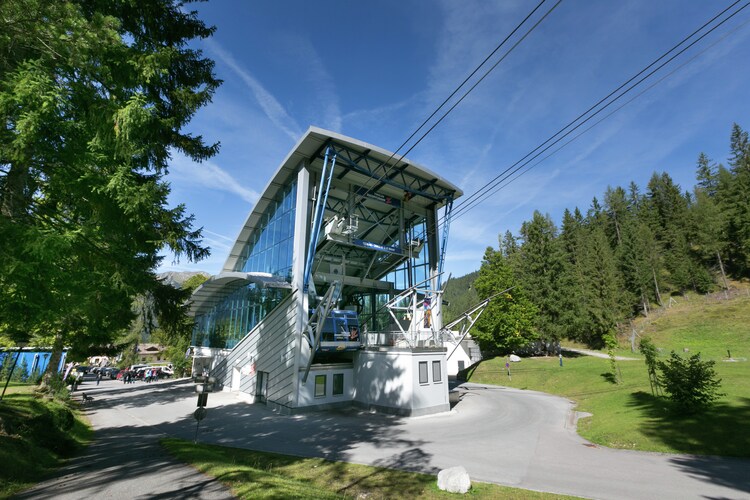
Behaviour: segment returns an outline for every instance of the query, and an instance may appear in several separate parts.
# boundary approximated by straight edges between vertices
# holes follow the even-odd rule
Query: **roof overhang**
[[[287,282],[275,277],[268,273],[252,272],[223,272],[210,278],[194,291],[191,297],[189,314],[195,316],[209,312],[213,307],[238,289],[249,284],[253,283],[260,287],[271,288],[280,288],[291,289],[291,285]]]

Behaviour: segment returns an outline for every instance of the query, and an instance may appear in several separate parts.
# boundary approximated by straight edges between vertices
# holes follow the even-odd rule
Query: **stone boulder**
[[[438,478],[437,482],[439,489],[453,493],[459,493],[463,494],[467,493],[471,486],[470,478],[464,467],[460,466],[456,466],[448,469],[441,470],[438,474]]]

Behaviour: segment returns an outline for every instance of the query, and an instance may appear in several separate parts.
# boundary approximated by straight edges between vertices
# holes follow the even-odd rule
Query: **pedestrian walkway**
[[[606,353],[585,349],[566,347],[562,346],[561,350],[565,352],[571,352],[589,356],[601,358],[605,359],[609,359],[609,355]],[[622,356],[615,356],[615,360],[620,361],[637,361],[639,358],[626,357]]]
[[[178,393],[181,400],[187,397],[185,381],[165,381],[153,384],[124,385],[119,381],[102,381],[97,388],[94,380],[85,383],[78,392],[84,392],[95,399],[87,404],[86,411],[95,430],[94,441],[82,455],[70,460],[54,477],[15,497],[21,499],[53,499],[57,500],[106,499],[150,499],[169,498],[215,500],[234,499],[230,491],[220,483],[171,457],[157,442],[166,435],[158,428],[138,421],[139,405],[150,398],[162,398],[166,401],[171,400],[169,393]],[[133,412],[129,415],[112,404],[118,401],[131,401]]]

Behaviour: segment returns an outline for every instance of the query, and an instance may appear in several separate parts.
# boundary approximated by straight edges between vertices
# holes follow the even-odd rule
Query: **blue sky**
[[[447,1],[387,0],[375,2],[309,1],[248,2],[224,0],[189,5],[206,23],[217,27],[214,38],[195,44],[216,62],[216,75],[224,81],[210,105],[199,111],[187,130],[222,144],[219,155],[199,165],[175,153],[170,167],[171,203],[186,203],[213,254],[196,265],[166,257],[161,270],[200,270],[218,274],[246,217],[279,164],[310,124],[332,130],[394,151],[533,8],[536,1]],[[470,195],[731,3],[685,0],[598,2],[591,0],[566,0],[406,157],[447,178]],[[693,187],[696,159],[701,151],[717,162],[726,163],[732,123],[750,128],[750,11],[749,7],[641,87],[676,69],[672,74],[585,134],[452,223],[446,263],[447,271],[458,277],[479,268],[485,247],[497,245],[497,237],[508,229],[515,234],[535,209],[548,214],[559,224],[564,208],[588,208],[594,195],[600,199],[608,186],[626,186],[633,180],[644,190],[653,171],[667,171],[685,190]]]

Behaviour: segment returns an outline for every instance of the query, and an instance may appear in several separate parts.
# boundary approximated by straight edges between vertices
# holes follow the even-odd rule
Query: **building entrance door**
[[[233,367],[232,375],[231,388],[232,391],[238,391],[240,390],[241,378],[241,372],[239,367]]]
[[[264,404],[267,402],[268,380],[269,372],[258,371],[256,393],[256,401]]]

